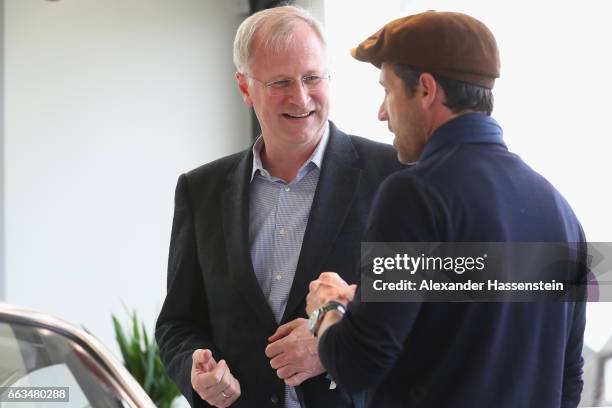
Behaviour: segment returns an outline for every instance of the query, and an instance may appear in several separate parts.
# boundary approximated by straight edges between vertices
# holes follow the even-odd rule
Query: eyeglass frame
[[[274,96],[283,96],[290,95],[293,89],[294,84],[297,82],[294,78],[285,78],[265,83],[246,72],[242,73],[245,77],[253,79],[265,88],[269,95]],[[332,76],[328,74],[322,76],[311,74],[305,75],[300,78],[301,85],[307,90],[311,91],[316,90],[319,85],[323,83],[324,80],[329,80]],[[304,81],[308,78],[314,78],[313,77],[321,81],[315,84],[311,84],[316,88],[310,88],[308,84]],[[287,81],[289,82],[285,85],[276,87],[273,85]]]

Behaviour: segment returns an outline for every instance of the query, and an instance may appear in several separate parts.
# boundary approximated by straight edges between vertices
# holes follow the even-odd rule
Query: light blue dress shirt
[[[253,169],[250,187],[249,238],[251,257],[255,274],[264,295],[268,302],[277,322],[281,321],[285,309],[295,273],[301,249],[303,238],[320,173],[323,156],[329,139],[329,124],[327,124],[322,138],[310,157],[299,170],[294,180],[288,183],[279,178],[271,176],[262,164],[260,154],[264,139],[259,137],[253,147]],[[285,397],[285,408],[300,408],[294,388],[286,386]]]

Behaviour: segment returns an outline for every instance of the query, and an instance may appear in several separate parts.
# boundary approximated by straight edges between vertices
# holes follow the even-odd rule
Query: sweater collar
[[[506,148],[503,138],[503,132],[501,127],[493,118],[481,113],[467,113],[459,116],[447,122],[434,131],[423,150],[418,161],[424,160],[431,156],[439,149],[452,145],[471,143],[476,143],[497,144]]]

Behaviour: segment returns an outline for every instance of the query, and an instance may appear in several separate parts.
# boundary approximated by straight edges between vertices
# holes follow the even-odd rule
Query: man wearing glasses
[[[205,165],[181,176],[177,184],[168,273],[168,293],[158,320],[156,336],[167,371],[193,406],[244,407],[352,407],[355,402],[328,380],[318,357],[314,340],[308,331],[304,310],[308,283],[325,270],[336,270],[349,283],[357,280],[361,236],[372,197],[377,187],[388,174],[400,168],[392,147],[345,134],[328,121],[330,78],[325,40],[318,22],[304,10],[288,6],[262,11],[246,19],[238,29],[234,46],[234,57],[238,87],[246,105],[254,108],[263,133],[250,149]]]

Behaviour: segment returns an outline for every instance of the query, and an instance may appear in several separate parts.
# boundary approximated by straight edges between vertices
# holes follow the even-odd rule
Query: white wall
[[[240,21],[236,1],[168,0],[87,0],[51,2],[39,0],[5,0],[5,131],[6,301],[47,311],[74,323],[83,324],[116,352],[109,313],[125,316],[121,302],[143,315],[151,329],[165,294],[165,279],[175,183],[179,174],[201,164],[246,147],[250,139],[249,115],[234,84],[231,51],[234,33]]]
[[[4,300],[5,296],[5,256],[4,251],[5,247],[4,238],[4,220],[5,216],[4,207],[4,169],[5,165],[4,156],[4,28],[4,0],[0,0],[0,301]]]
[[[314,16],[325,26],[325,6],[326,0],[295,0],[294,5],[307,9],[310,13]]]

